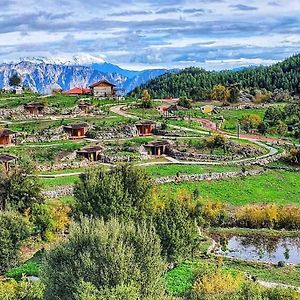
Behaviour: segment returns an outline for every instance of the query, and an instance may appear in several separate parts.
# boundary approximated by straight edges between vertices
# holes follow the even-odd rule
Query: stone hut
[[[82,102],[81,100],[78,104],[78,108],[83,112],[86,114],[90,112],[92,107],[92,104],[87,101],[82,100]]]
[[[86,147],[78,151],[77,152],[78,155],[82,156],[91,161],[98,161],[100,157],[100,155],[103,149],[101,146],[95,145],[97,146],[94,146]]]
[[[15,137],[15,132],[12,131],[8,129],[3,128],[1,129],[0,130],[0,147],[3,147],[8,146],[14,144],[13,139],[14,135]]]
[[[86,137],[86,134],[88,130],[89,126],[89,125],[84,123],[82,124],[73,124],[65,126],[64,127],[64,131],[68,134],[70,139],[81,139]]]
[[[1,154],[0,155],[0,163],[4,168],[7,171],[9,171],[11,167],[15,165],[17,160],[17,157],[14,156],[9,154],[3,154],[5,153]]]
[[[24,108],[26,112],[27,112],[31,115],[32,115],[36,116],[44,114],[43,113],[43,109],[44,111],[45,105],[43,103],[39,103],[38,102],[34,103],[29,103],[24,105]]]
[[[145,136],[152,135],[155,128],[156,127],[156,123],[152,121],[144,121],[140,122],[135,124],[135,125],[137,129],[139,137],[140,136]]]
[[[160,156],[166,154],[168,154],[171,145],[170,144],[168,141],[155,141],[143,145],[149,155],[156,156]]]

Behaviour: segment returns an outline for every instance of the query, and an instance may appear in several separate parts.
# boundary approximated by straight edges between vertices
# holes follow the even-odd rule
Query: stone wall
[[[191,182],[208,180],[217,180],[234,178],[239,177],[243,177],[259,175],[263,173],[265,171],[261,170],[252,170],[248,171],[244,171],[246,172],[239,171],[235,172],[215,173],[195,174],[189,175],[169,176],[157,178],[156,181],[159,184],[171,183],[180,182]]]
[[[55,190],[51,190],[45,191],[43,193],[44,196],[48,198],[57,198],[65,196],[69,196],[74,194],[74,190],[73,186],[65,186],[61,188],[56,188]]]

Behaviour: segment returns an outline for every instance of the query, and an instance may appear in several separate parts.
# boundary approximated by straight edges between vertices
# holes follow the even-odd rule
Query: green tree
[[[192,106],[190,99],[189,101],[186,97],[180,97],[179,102],[178,100],[178,105],[185,108],[189,109],[193,107]]]
[[[268,123],[271,126],[277,125],[280,121],[284,120],[285,118],[284,112],[279,108],[275,107],[269,107],[266,111],[264,117],[264,121]]]
[[[19,261],[19,253],[20,247],[22,243],[29,235],[29,227],[25,219],[16,213],[7,211],[8,212],[0,212],[0,273],[5,272],[8,268],[16,265]]]
[[[17,75],[19,74],[16,74],[12,75],[9,79],[9,85],[13,87],[19,86],[21,83],[21,78]]]
[[[106,220],[113,216],[118,216],[126,218],[143,219],[151,212],[151,202],[153,187],[153,181],[151,177],[142,170],[129,165],[115,167],[109,171],[101,168],[89,171],[85,174],[80,176],[80,180],[75,185],[75,197],[74,212],[78,217],[81,213],[86,216],[102,217]]]
[[[191,218],[189,213],[186,207],[181,203],[177,200],[172,199],[167,203],[165,208],[158,212],[156,218],[156,226],[157,232],[160,238],[162,247],[162,254],[166,256],[167,260],[171,262],[178,261],[191,257],[194,253],[199,243],[199,233],[195,221]]]
[[[82,219],[80,224],[74,225],[67,241],[48,253],[45,262],[42,279],[46,286],[45,299],[53,300],[92,299],[159,299],[165,295],[163,277],[166,267],[160,255],[161,250],[159,240],[153,227],[142,224],[136,227],[131,221],[119,222],[115,219],[110,220],[106,223],[102,220]],[[89,297],[82,298],[84,294]]]
[[[40,182],[38,178],[34,172],[32,165],[26,163],[22,163],[11,170],[7,173],[3,172],[0,173],[0,210],[5,210],[11,208],[19,210],[20,212],[24,212],[26,209],[31,208],[33,204],[37,203],[41,203],[45,200],[42,194],[42,187]]]

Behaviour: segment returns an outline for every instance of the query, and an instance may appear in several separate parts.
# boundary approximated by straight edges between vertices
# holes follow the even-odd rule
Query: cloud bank
[[[18,0],[0,1],[0,7],[5,9],[0,10],[0,61],[11,61],[28,56],[71,56],[77,53],[86,53],[104,58],[108,61],[133,69],[139,69],[151,67],[173,67],[200,66],[209,69],[220,69],[253,64],[269,64],[282,59],[299,51],[300,41],[300,0],[282,0],[272,1],[250,0],[246,1],[222,0],[197,0],[193,1],[173,0],[143,0],[139,1],[127,0],[120,1],[96,0],[23,0],[21,7]]]

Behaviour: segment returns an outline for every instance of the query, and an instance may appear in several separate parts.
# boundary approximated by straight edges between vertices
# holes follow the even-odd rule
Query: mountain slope
[[[53,87],[60,87],[64,90],[67,90],[73,87],[85,87],[98,80],[105,79],[115,84],[119,90],[121,90],[126,93],[130,92],[136,87],[148,81],[149,80],[166,73],[169,70],[155,70],[135,71],[125,70],[118,67],[118,66],[107,63],[101,63],[91,64],[88,60],[88,64],[84,66],[74,63],[75,59],[70,63],[64,63],[56,64],[52,63],[52,60],[40,58],[36,59],[33,58],[28,61],[22,61],[18,63],[5,63],[0,65],[0,88],[9,88],[9,78],[16,73],[22,78],[22,85],[27,86],[37,92],[45,94],[50,92]],[[83,62],[82,59],[77,58],[78,63]]]
[[[203,69],[195,68],[187,68],[178,73],[168,74],[158,77],[135,89],[132,94],[140,94],[143,89],[148,89],[152,96],[156,98],[163,98],[167,96],[179,97],[184,95],[194,99],[205,100],[207,95],[214,85],[219,84],[227,85],[235,83],[239,83],[244,88],[264,88],[270,91],[277,89],[281,89],[298,94],[300,93],[300,55],[295,55],[285,60],[271,66],[261,66],[254,68],[248,68],[239,72],[231,71],[210,72]]]

